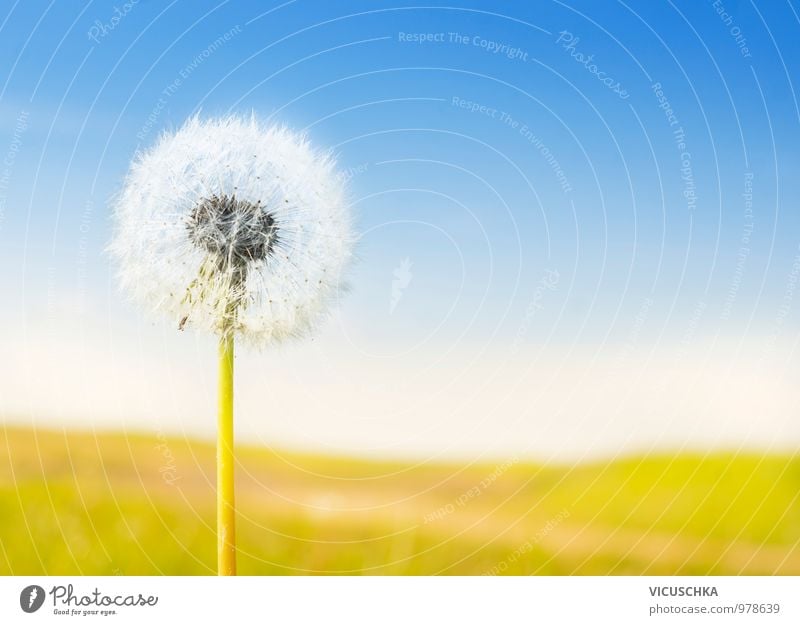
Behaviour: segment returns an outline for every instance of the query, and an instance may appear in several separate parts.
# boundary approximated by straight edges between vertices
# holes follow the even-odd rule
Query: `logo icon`
[[[30,585],[23,589],[20,595],[20,605],[22,610],[27,613],[31,613],[35,612],[43,605],[45,598],[45,591],[41,586],[35,585]]]
[[[390,305],[390,314],[393,314],[403,294],[403,292],[409,285],[413,277],[411,270],[413,264],[409,258],[405,258],[393,271],[393,276]]]

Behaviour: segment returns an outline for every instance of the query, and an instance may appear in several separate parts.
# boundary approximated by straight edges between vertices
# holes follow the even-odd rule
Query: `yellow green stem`
[[[233,373],[234,341],[232,332],[227,332],[220,338],[219,347],[218,426],[217,441],[217,533],[218,555],[218,575],[236,575],[235,522],[234,477],[233,389]]]

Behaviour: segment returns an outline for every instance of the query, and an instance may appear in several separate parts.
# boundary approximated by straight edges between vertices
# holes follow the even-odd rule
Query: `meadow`
[[[237,489],[239,565],[240,574],[448,574],[469,575],[492,574],[633,574],[800,574],[800,459],[789,455],[761,455],[752,453],[660,454],[575,465],[541,466],[512,458],[481,464],[391,462],[286,452],[243,445],[238,448]],[[201,575],[215,572],[214,493],[214,448],[210,443],[175,437],[35,429],[6,426],[0,434],[0,574]]]

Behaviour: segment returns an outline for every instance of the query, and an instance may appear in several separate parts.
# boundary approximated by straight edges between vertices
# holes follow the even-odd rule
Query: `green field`
[[[347,573],[364,574],[800,574],[800,460],[789,456],[717,453],[710,455],[652,456],[570,466],[539,466],[512,460],[473,465],[383,462],[287,453],[244,446],[239,449],[237,474],[239,565],[241,574]],[[0,434],[0,574],[213,574],[215,565],[214,502],[214,448],[206,442],[153,436],[37,430],[8,427]]]

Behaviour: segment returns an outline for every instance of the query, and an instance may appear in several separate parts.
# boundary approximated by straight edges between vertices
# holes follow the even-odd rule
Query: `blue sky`
[[[313,142],[335,148],[343,171],[348,169],[361,241],[352,292],[318,340],[353,357],[396,363],[407,347],[412,352],[402,366],[458,371],[465,356],[491,351],[495,362],[553,347],[568,355],[577,345],[606,364],[631,350],[680,349],[703,342],[766,345],[760,352],[795,345],[798,336],[793,264],[800,251],[798,200],[798,9],[788,2],[460,2],[455,7],[423,7],[403,2],[184,2],[141,1],[112,3],[5,2],[0,14],[5,53],[0,57],[0,149],[5,156],[0,224],[4,334],[25,353],[38,341],[68,340],[98,346],[95,362],[127,335],[146,354],[157,344],[181,351],[190,339],[143,318],[116,290],[105,249],[110,231],[108,200],[119,186],[132,155],[197,111],[207,115],[250,111],[307,131]],[[405,262],[411,277],[393,297],[394,272]],[[13,403],[18,412],[29,398],[19,396]]]

